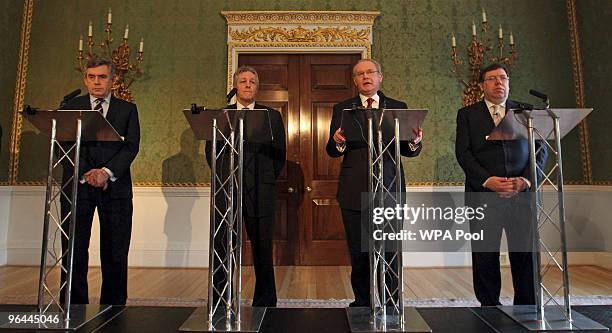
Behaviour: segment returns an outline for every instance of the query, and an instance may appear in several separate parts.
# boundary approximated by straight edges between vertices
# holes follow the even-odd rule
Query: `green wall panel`
[[[0,28],[2,39],[0,46],[0,126],[2,129],[2,137],[0,141],[0,182],[6,182],[9,178],[9,159],[10,137],[12,125],[13,102],[15,91],[15,87],[17,71],[21,22],[23,4],[19,1],[2,1],[0,4]]]
[[[610,38],[612,31],[609,21],[612,16],[612,2],[607,0],[592,0],[588,1],[577,1],[577,16],[581,41],[581,47],[583,59],[585,98],[585,106],[594,108],[593,112],[588,118],[588,124],[590,135],[593,181],[612,181],[612,150],[610,130],[612,126],[612,95],[610,89],[612,66],[610,59],[612,52],[612,44]]]
[[[89,20],[94,21],[94,36],[101,36],[108,7],[112,7],[115,36],[119,37],[125,24],[129,21],[131,44],[134,48],[141,36],[145,38],[145,75],[131,87],[140,112],[142,134],[141,151],[132,168],[134,181],[142,183],[181,183],[208,182],[209,174],[202,157],[202,145],[195,141],[180,110],[192,103],[214,106],[222,106],[226,89],[227,52],[225,19],[219,13],[223,10],[379,10],[381,14],[374,24],[373,57],[381,61],[385,75],[383,88],[389,96],[407,101],[410,106],[429,108],[431,112],[425,124],[425,148],[420,157],[408,160],[408,180],[432,182],[463,181],[463,174],[454,157],[455,116],[461,102],[461,86],[450,71],[450,34],[455,31],[459,46],[467,45],[472,18],[479,22],[481,7],[486,8],[493,29],[502,24],[506,32],[513,30],[520,57],[518,66],[511,74],[511,98],[537,103],[527,92],[532,87],[551,95],[553,107],[571,107],[575,104],[565,2],[556,0],[520,1],[505,2],[465,0],[459,1],[422,0],[418,1],[262,1],[187,1],[118,1],[92,2],[72,0],[35,1],[26,94],[26,103],[43,107],[54,107],[65,93],[82,86],[79,74],[74,69],[78,36],[85,33]],[[20,156],[19,180],[41,180],[44,172],[45,140],[26,124],[22,144],[28,151]],[[566,180],[581,180],[581,172],[577,134],[564,139]]]

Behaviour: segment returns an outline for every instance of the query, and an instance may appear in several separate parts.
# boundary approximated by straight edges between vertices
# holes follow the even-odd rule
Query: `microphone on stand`
[[[547,95],[541,92],[537,91],[533,89],[530,89],[529,92],[532,95],[541,99],[546,105],[546,109],[548,109],[550,105],[550,101]]]
[[[81,89],[77,89],[75,90],[63,97],[63,99],[59,106],[59,109],[61,109],[65,107],[67,103],[67,102],[71,100],[77,96],[81,93]]]

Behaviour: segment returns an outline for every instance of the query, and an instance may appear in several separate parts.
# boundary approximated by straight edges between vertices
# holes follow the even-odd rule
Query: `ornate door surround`
[[[360,53],[363,58],[371,58],[372,34],[374,20],[381,14],[377,11],[221,11],[227,22],[228,65],[227,70],[227,90],[231,90],[232,82],[232,74],[236,70],[239,53]]]

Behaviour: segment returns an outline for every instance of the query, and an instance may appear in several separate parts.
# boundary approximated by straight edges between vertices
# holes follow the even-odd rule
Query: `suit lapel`
[[[488,110],[486,102],[485,103],[484,99],[479,102],[478,107],[478,116],[481,120],[481,122],[489,133],[491,131],[495,128],[495,124],[491,115],[490,111]]]
[[[111,96],[111,97],[108,110],[106,117],[107,121],[114,126],[114,121],[116,117],[118,111],[116,109],[117,99],[113,96]]]

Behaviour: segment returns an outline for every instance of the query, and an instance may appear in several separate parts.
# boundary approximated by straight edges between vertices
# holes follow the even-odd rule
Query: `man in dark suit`
[[[243,221],[251,244],[256,281],[253,299],[253,306],[270,307],[275,307],[277,302],[273,261],[273,235],[275,218],[276,196],[276,181],[280,175],[284,166],[286,158],[286,148],[284,122],[280,113],[264,105],[256,104],[255,99],[259,84],[258,74],[254,68],[242,65],[233,75],[233,85],[236,90],[236,104],[228,105],[225,109],[235,109],[244,110],[245,137],[243,157]],[[214,276],[215,285],[218,291],[227,277],[221,268]],[[229,165],[229,157],[217,161],[217,170],[223,173],[227,172]],[[215,248],[218,253],[225,253],[223,238],[218,233]],[[267,109],[263,119],[257,118],[257,114],[248,114],[251,109]],[[208,162],[211,166],[212,148],[211,142],[207,142],[205,151]],[[216,197],[216,205],[224,205],[226,198],[221,194]],[[213,301],[217,302],[218,296],[215,292]],[[221,218],[217,214],[217,221]]]
[[[472,260],[474,289],[477,298],[482,306],[491,306],[500,305],[499,299],[501,287],[499,252],[502,229],[506,231],[514,290],[514,304],[534,304],[535,300],[531,246],[532,242],[529,197],[517,193],[527,191],[531,186],[530,180],[529,153],[527,140],[501,141],[487,141],[486,137],[510,110],[517,107],[517,103],[508,99],[509,90],[509,76],[507,71],[501,64],[493,64],[480,71],[480,86],[484,92],[484,100],[458,110],[456,134],[456,157],[466,176],[465,186],[466,200],[470,206],[487,204],[484,223],[470,223],[471,232],[484,230],[484,242],[472,242]],[[537,165],[543,169],[546,159],[547,152],[544,144],[537,157]],[[537,142],[536,151],[540,148],[541,144]],[[469,192],[482,192],[477,194]]]
[[[383,78],[380,64],[373,59],[361,59],[353,66],[353,79],[359,95],[339,103],[334,106],[328,142],[326,146],[326,151],[330,157],[343,157],[337,197],[341,210],[352,265],[351,282],[355,298],[350,307],[365,306],[370,306],[370,290],[369,253],[362,251],[362,215],[367,214],[367,207],[361,206],[361,193],[368,192],[368,152],[366,139],[368,135],[365,112],[361,109],[348,113],[343,109],[350,109],[355,106],[371,108],[407,109],[406,103],[386,97],[379,91]],[[414,157],[420,153],[422,146],[422,129],[418,128],[415,132],[416,139],[412,142],[402,141],[400,144],[401,156]],[[405,192],[405,186],[398,190],[391,181],[395,174],[395,168],[385,159],[384,182],[393,191],[400,191]],[[402,167],[401,176],[401,184],[405,184]],[[345,137],[345,133],[351,133],[352,137]]]
[[[127,285],[128,255],[132,223],[132,184],[130,167],[139,150],[140,132],[137,108],[135,104],[116,98],[110,94],[115,72],[115,66],[109,59],[93,58],[87,62],[84,83],[88,90],[88,95],[78,97],[68,102],[63,108],[69,110],[99,110],[124,140],[119,142],[83,142],[81,146],[79,171],[73,268],[71,300],[72,304],[88,304],[88,285],[87,281],[89,246],[94,211],[97,207],[100,224],[100,253],[102,276],[100,304],[125,305],[127,298]],[[63,182],[68,182],[73,173],[73,167],[68,163],[64,163]],[[62,215],[66,217],[70,210],[70,203],[62,196]],[[68,244],[64,240],[61,244],[66,251]],[[62,273],[62,282],[66,277]]]

